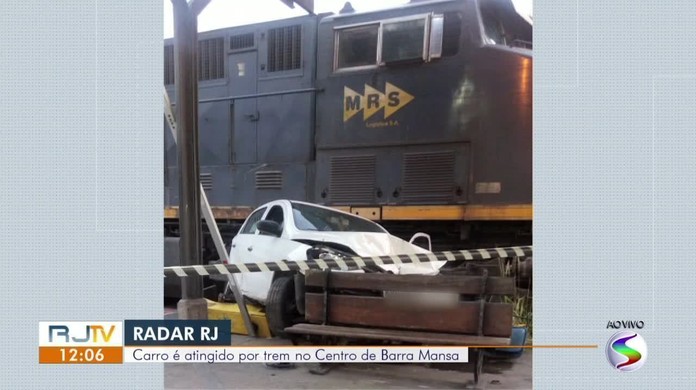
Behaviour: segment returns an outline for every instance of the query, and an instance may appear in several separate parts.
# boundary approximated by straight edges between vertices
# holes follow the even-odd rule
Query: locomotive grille
[[[230,36],[230,50],[239,50],[254,47],[254,33],[248,33],[246,34],[241,34]]]
[[[302,44],[301,29],[301,25],[291,26],[268,29],[267,68],[269,72],[285,71],[296,69],[300,69],[301,65],[301,50]]]
[[[373,202],[375,186],[376,159],[374,155],[365,155],[361,156],[336,156],[331,158],[331,169],[329,194],[332,202],[337,203],[369,203]]]
[[[454,182],[455,158],[454,152],[450,151],[446,152],[430,152],[412,153],[404,154],[403,160],[402,197],[403,201],[416,202],[444,202],[449,201],[453,198]]]
[[[212,174],[210,173],[201,173],[200,176],[200,182],[204,190],[212,190],[213,186]]]
[[[175,80],[174,55],[174,45],[166,45],[164,48],[164,84],[169,85],[174,84]]]
[[[200,40],[198,43],[198,76],[200,81],[219,79],[224,78],[225,74],[224,67],[224,38],[222,37]]]
[[[255,183],[256,189],[282,189],[282,171],[260,171],[255,173]]]
[[[201,81],[225,78],[224,59],[224,37],[214,38],[198,41],[198,79]],[[164,85],[170,85],[175,83],[175,57],[173,44],[164,46]],[[253,34],[252,36],[252,45],[253,43]]]

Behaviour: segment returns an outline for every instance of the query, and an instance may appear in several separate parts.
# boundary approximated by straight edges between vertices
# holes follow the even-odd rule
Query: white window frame
[[[427,54],[429,49],[430,25],[430,21],[432,14],[419,14],[421,15],[416,15],[385,20],[380,23],[380,29],[379,34],[381,39],[385,31],[383,29],[385,24],[394,24],[411,21],[418,20],[425,20],[423,33],[424,35],[422,44],[421,59],[427,63],[428,58]],[[386,65],[386,63],[382,58],[383,47],[381,45],[379,48],[380,59],[379,65],[382,66]]]
[[[350,71],[377,68],[381,55],[381,22],[367,22],[365,23],[353,24],[337,27],[334,28],[334,49],[333,68],[334,72],[350,70]],[[339,68],[338,63],[340,48],[340,32],[361,27],[366,27],[369,26],[377,26],[377,49],[376,63],[374,64]]]
[[[334,72],[354,71],[378,68],[387,64],[382,59],[383,49],[383,41],[384,25],[415,20],[425,20],[423,41],[422,60],[429,63],[432,59],[441,58],[443,33],[442,31],[444,23],[440,21],[438,35],[433,35],[433,19],[444,20],[444,14],[427,13],[367,22],[334,27],[334,44],[333,67]],[[338,61],[340,49],[340,33],[343,31],[366,26],[377,26],[377,45],[376,62],[373,64],[348,67],[339,67]],[[440,40],[433,43],[433,38]],[[438,51],[432,52],[431,47]]]

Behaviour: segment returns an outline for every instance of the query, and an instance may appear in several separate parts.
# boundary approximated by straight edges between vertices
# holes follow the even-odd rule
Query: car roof
[[[361,219],[377,225],[381,228],[386,231],[381,225],[371,220],[361,216],[350,213],[334,208],[313,203],[301,201],[292,200],[288,199],[278,199],[273,201],[266,203],[256,208],[258,209],[256,210],[266,207],[283,203],[287,205],[300,204],[323,209],[342,214]]]

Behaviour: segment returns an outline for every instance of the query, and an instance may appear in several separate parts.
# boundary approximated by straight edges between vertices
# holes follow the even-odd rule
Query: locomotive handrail
[[[304,88],[302,89],[296,89],[280,91],[241,95],[231,96],[217,98],[205,99],[199,100],[199,104],[203,103],[207,103],[223,101],[229,101],[263,97],[294,94],[313,92],[320,92],[324,90],[320,88]],[[172,101],[171,105],[174,106],[177,104]]]

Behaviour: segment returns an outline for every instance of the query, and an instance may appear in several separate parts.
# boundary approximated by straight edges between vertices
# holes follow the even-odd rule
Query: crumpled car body
[[[315,252],[309,251],[323,248],[350,256],[376,256],[406,254],[429,253],[428,250],[392,235],[377,223],[361,217],[335,209],[298,201],[277,200],[263,205],[252,212],[232,242],[230,257],[231,263],[256,263],[260,262],[308,260]],[[264,305],[273,280],[273,272],[241,273],[237,280],[242,294]],[[412,274],[435,275],[445,262],[429,262],[427,263],[379,266],[384,271],[400,274]],[[271,221],[278,225],[279,230],[272,235],[260,231],[257,227],[260,221]],[[362,270],[344,272],[363,272]]]

